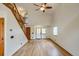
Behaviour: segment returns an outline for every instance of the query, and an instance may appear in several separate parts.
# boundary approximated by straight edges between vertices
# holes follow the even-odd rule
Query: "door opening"
[[[30,35],[30,27],[26,27],[25,29],[25,33],[28,40],[31,40]]]

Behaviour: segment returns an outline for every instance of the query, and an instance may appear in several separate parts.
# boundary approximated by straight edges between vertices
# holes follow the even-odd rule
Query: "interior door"
[[[29,41],[30,39],[30,27],[26,27],[26,36]]]
[[[3,56],[4,52],[4,40],[3,42],[4,38],[4,19],[2,18],[0,18],[0,56]]]

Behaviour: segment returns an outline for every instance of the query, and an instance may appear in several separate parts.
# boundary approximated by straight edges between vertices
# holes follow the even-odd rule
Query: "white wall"
[[[50,34],[51,32],[50,37],[51,38],[64,48],[68,51],[73,55],[79,55],[79,51],[78,53],[79,49],[79,4],[59,4],[54,13],[54,20],[52,20],[51,25],[52,23],[50,30]],[[58,28],[58,34],[59,35],[55,36],[52,34],[52,30],[54,26],[57,26]]]
[[[0,5],[0,16],[3,16],[5,19],[5,33],[4,46],[4,55],[9,56],[13,54],[14,53],[27,42],[27,39],[24,34],[22,30],[17,22],[15,18],[11,12],[8,8],[1,4]],[[14,38],[12,39],[10,38],[13,34]],[[12,31],[9,30],[12,29]],[[22,43],[22,44],[21,45],[21,43]]]

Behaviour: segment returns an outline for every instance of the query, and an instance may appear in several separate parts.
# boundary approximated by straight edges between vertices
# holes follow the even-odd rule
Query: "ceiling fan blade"
[[[32,4],[36,6],[41,7],[40,5],[34,4]]]
[[[40,9],[35,9],[37,11]]]
[[[46,7],[46,9],[51,9],[53,7],[48,6],[50,7]]]

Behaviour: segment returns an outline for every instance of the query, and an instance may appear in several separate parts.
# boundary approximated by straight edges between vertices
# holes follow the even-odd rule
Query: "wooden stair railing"
[[[25,24],[23,17],[19,14],[17,7],[15,4],[16,3],[4,3],[2,4],[9,8],[15,17],[20,26],[24,33],[25,33],[25,28],[24,24]]]

